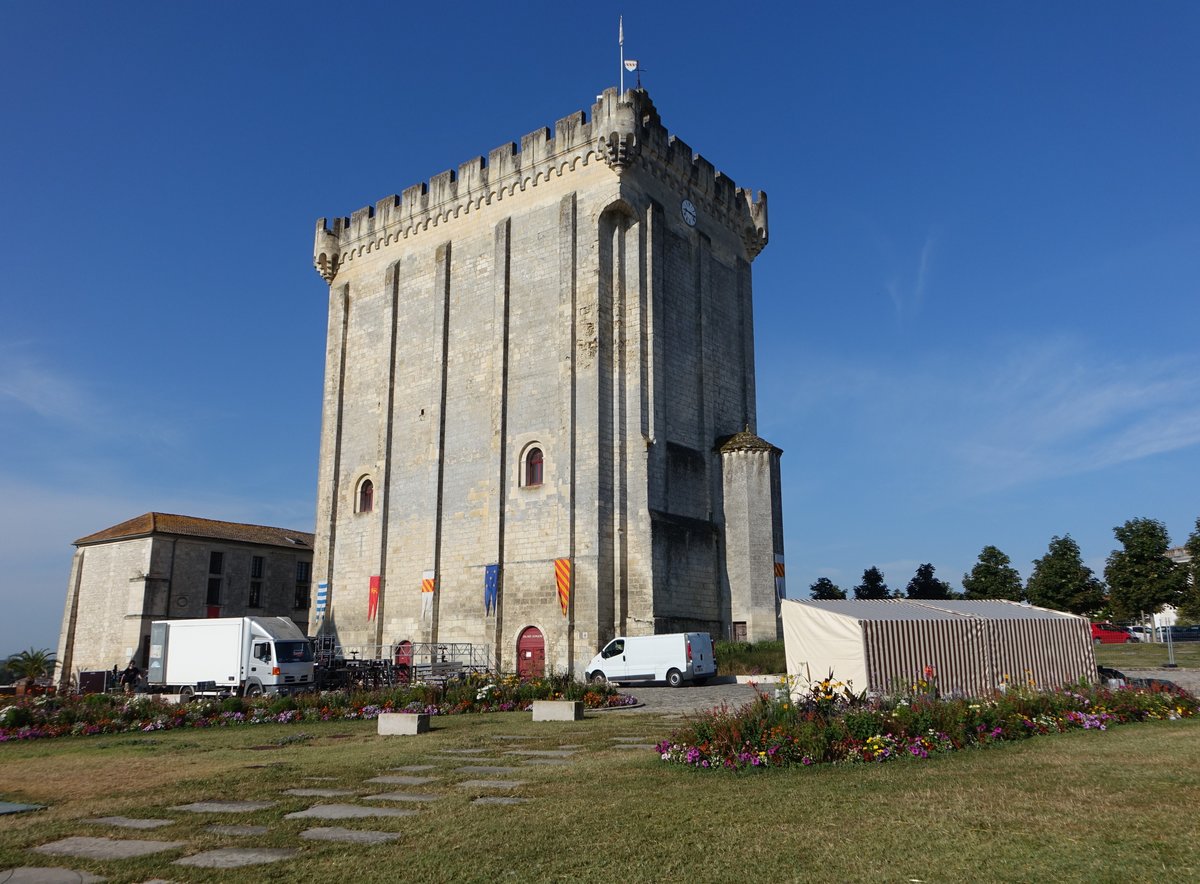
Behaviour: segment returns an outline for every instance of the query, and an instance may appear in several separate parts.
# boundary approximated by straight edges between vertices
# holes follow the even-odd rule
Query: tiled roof
[[[77,546],[158,534],[187,536],[264,545],[272,545],[312,551],[314,544],[315,534],[280,528],[220,521],[180,515],[150,512],[74,541]]]
[[[750,431],[748,427],[746,429],[731,436],[724,440],[720,441],[717,447],[721,453],[736,451],[751,451],[756,450],[777,452],[781,455],[783,451]]]

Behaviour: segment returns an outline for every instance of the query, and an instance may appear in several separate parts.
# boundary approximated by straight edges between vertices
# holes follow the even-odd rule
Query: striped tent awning
[[[1054,688],[1084,680],[1098,680],[1088,620],[1074,615],[1005,601],[893,600],[786,600],[781,604],[788,672],[804,685],[831,673],[854,690],[883,694],[901,692],[918,681],[929,668],[936,673],[938,689],[945,695],[987,696],[1003,684]]]

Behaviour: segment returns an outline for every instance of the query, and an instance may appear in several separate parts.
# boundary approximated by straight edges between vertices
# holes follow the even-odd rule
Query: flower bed
[[[1185,692],[1164,687],[1109,689],[1083,685],[1056,691],[1039,691],[1031,686],[1009,689],[986,699],[940,699],[931,670],[906,695],[869,700],[828,677],[799,692],[790,689],[760,694],[754,701],[734,711],[725,706],[697,715],[656,747],[662,760],[695,768],[732,770],[827,763],[881,762],[899,759],[922,759],[954,750],[1072,730],[1105,730],[1111,725],[1142,721],[1188,718],[1200,712],[1200,701]]]
[[[421,685],[371,692],[323,692],[284,697],[198,699],[186,705],[173,704],[151,695],[95,694],[17,699],[0,710],[0,742],[55,737],[163,730],[181,727],[203,728],[253,724],[375,719],[381,712],[415,712],[438,715],[515,711],[528,711],[535,700],[559,699],[582,700],[588,709],[637,704],[635,698],[621,694],[609,685],[585,685],[563,676],[523,680],[514,677],[472,676],[462,681],[442,686]]]

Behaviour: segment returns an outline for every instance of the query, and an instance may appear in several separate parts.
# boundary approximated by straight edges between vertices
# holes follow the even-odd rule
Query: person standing
[[[121,672],[120,682],[126,694],[131,694],[135,692],[138,684],[141,672],[134,660],[130,660],[128,666]]]

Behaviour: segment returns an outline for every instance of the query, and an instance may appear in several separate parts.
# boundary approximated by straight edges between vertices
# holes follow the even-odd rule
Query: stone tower
[[[758,639],[777,637],[783,554],[778,450],[756,436],[751,263],[767,243],[766,198],[741,189],[664,128],[646,91],[608,89],[594,104],[590,121],[582,111],[471,161],[343,218],[318,220],[313,261],[330,288],[314,575],[319,589],[310,628],[370,657],[390,655],[400,641],[485,644],[496,666],[516,670],[517,649],[542,645],[546,670],[577,672],[612,635],[693,630]]]

